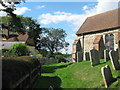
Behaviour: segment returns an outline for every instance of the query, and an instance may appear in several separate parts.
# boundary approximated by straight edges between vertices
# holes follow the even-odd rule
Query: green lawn
[[[42,68],[42,75],[37,81],[35,85],[35,88],[47,88],[51,86],[54,88],[105,88],[103,80],[101,73],[101,67],[105,66],[107,64],[108,66],[109,64],[112,71],[113,77],[115,78],[119,76],[120,76],[120,71],[116,71],[111,67],[111,63],[109,60],[107,63],[103,63],[103,60],[101,60],[101,64],[94,67],[91,67],[91,65],[90,61],[85,61],[77,63],[63,63],[57,64],[43,65]],[[111,88],[120,87],[120,85],[118,81],[119,79],[110,86]]]

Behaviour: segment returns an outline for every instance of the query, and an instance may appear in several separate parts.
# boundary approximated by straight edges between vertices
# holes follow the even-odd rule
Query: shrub
[[[17,83],[20,79],[29,73],[34,69],[40,65],[40,64],[37,58],[28,56],[24,56],[20,57],[3,57],[2,60],[2,84],[3,82],[2,87],[5,88],[11,88],[11,85],[13,85]],[[40,71],[39,69],[38,73]],[[29,83],[31,82],[26,82]],[[31,78],[33,78],[32,76]]]
[[[39,49],[39,53],[44,57],[48,56],[48,52],[49,53],[47,50],[43,49]]]
[[[56,60],[57,58],[58,62],[66,62],[65,58],[61,55],[56,55],[55,58]]]
[[[11,56],[25,56],[29,54],[29,49],[28,51],[27,45],[26,45],[22,43],[17,43],[19,44],[14,44],[14,45],[10,47],[9,54]]]

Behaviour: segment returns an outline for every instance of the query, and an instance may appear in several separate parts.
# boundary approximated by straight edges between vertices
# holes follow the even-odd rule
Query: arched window
[[[109,34],[105,35],[105,45],[106,49],[110,50],[109,49],[109,35],[107,35]]]
[[[114,35],[112,34],[110,34],[110,50],[114,50]]]
[[[106,49],[110,50],[114,50],[114,35],[112,34],[106,34],[105,37],[105,45]]]

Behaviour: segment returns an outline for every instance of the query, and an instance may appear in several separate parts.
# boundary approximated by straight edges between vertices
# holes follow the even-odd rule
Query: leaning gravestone
[[[77,52],[77,62],[82,62],[83,60],[83,52]]]
[[[109,52],[110,50],[105,49],[104,52],[104,60],[106,63],[109,59],[110,60]]]
[[[105,85],[106,88],[108,88],[112,82],[116,81],[115,80],[112,75],[112,73],[110,69],[109,65],[105,65],[107,66],[101,68],[101,71]]]
[[[116,70],[120,70],[120,65],[118,59],[119,59],[118,54],[118,52],[113,50],[110,50],[109,54],[110,56],[111,61],[113,69]]]
[[[89,61],[90,60],[90,56],[89,52],[85,52],[85,60],[87,61],[88,60]]]
[[[95,50],[97,49],[93,49],[91,50],[90,51],[90,57],[91,65],[94,66],[100,64],[99,51]]]

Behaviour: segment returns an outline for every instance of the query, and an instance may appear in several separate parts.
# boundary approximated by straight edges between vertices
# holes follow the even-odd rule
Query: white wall
[[[0,49],[8,49],[13,45],[19,43],[26,43],[24,42],[0,42]]]

